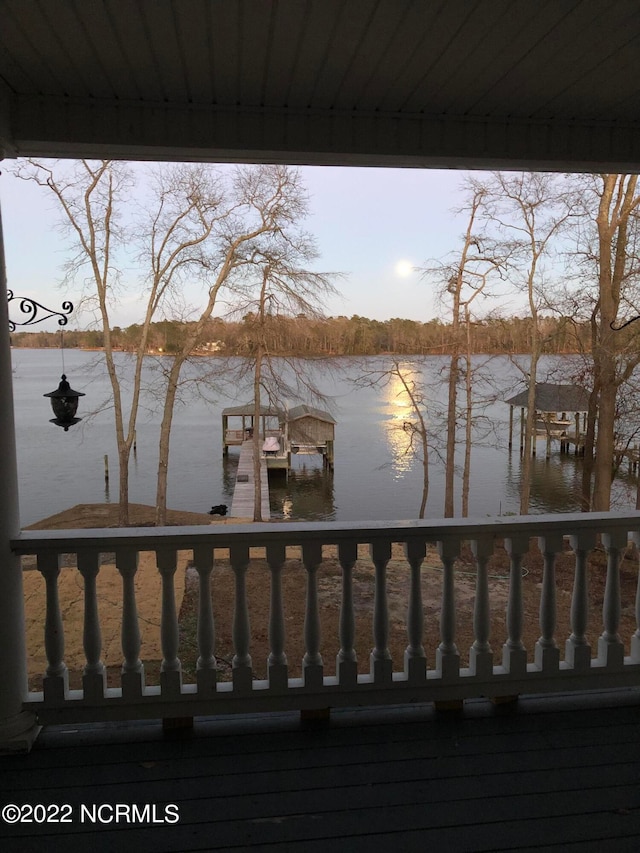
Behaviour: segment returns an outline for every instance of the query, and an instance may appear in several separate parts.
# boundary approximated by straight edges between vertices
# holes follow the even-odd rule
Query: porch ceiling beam
[[[637,171],[640,161],[640,122],[628,122],[438,115],[286,108],[228,107],[10,94],[0,90],[0,141],[5,157],[32,156],[247,162],[284,162],[296,164],[474,168],[505,168],[559,171]]]

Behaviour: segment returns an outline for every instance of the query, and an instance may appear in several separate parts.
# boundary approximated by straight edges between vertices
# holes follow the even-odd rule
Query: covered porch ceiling
[[[637,171],[640,160],[640,9],[636,0],[538,0],[173,0],[0,0],[0,153],[4,156],[105,156],[130,159],[279,162],[316,164],[608,171]]]

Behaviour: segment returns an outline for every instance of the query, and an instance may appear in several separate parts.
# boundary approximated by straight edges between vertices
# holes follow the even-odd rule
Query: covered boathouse
[[[335,431],[336,421],[329,412],[302,403],[287,411],[271,406],[260,406],[259,429],[268,468],[291,468],[291,454],[322,454],[324,464],[333,468]],[[222,409],[222,418],[223,454],[227,455],[229,447],[240,446],[253,437],[255,413],[253,402],[243,404]]]
[[[334,456],[334,446],[336,421],[328,412],[306,405],[299,405],[288,411],[286,423],[289,444],[292,453],[317,453],[322,454],[324,463],[333,468]]]
[[[246,441],[252,438],[254,430],[255,408],[253,402],[225,408],[222,412],[223,455],[227,455],[229,446],[240,446]],[[264,440],[268,437],[281,435],[284,415],[282,411],[274,407],[262,405],[260,409],[260,433]]]
[[[549,458],[552,439],[558,439],[562,450],[566,449],[570,443],[575,443],[576,451],[580,445],[580,436],[584,434],[585,429],[584,422],[588,408],[589,394],[585,388],[576,385],[544,383],[535,383],[535,432],[532,438],[531,454],[536,456],[536,441],[538,437],[546,437],[546,454]],[[519,407],[521,411],[520,424],[520,453],[524,453],[525,431],[525,413],[529,399],[529,387],[505,401],[510,406],[509,421],[509,450],[513,448],[513,430],[514,408]]]

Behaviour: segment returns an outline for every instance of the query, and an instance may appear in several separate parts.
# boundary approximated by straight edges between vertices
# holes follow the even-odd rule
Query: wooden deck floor
[[[73,823],[0,825],[1,851],[155,851],[249,850],[315,853],[354,851],[495,851],[637,851],[640,847],[640,691],[634,689],[569,697],[521,698],[515,711],[503,712],[483,701],[467,702],[462,716],[437,714],[432,706],[335,712],[329,725],[304,728],[295,714],[198,720],[192,734],[178,738],[163,736],[159,722],[99,726],[53,727],[43,732],[30,755],[1,758],[1,804],[70,804]],[[115,804],[156,804],[156,820],[165,819],[165,803],[177,804],[178,824],[80,823],[79,805],[108,804],[102,818],[111,819]]]
[[[249,440],[242,443],[239,459],[230,515],[237,518],[253,518],[254,510],[254,484],[253,461],[253,441]],[[269,491],[268,476],[266,460],[261,456],[261,509],[262,521],[270,520]],[[238,482],[239,475],[246,475],[248,478],[247,482]]]

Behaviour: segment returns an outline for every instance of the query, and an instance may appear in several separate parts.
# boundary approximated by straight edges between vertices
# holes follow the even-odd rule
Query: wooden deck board
[[[247,440],[242,443],[236,476],[236,482],[233,495],[230,516],[238,518],[254,518],[254,483],[253,460],[253,440]],[[268,472],[265,458],[261,456],[261,509],[262,521],[270,520],[269,491]],[[247,482],[238,482],[238,475],[246,475],[248,478]]]
[[[491,747],[483,743],[478,751],[458,754],[453,750],[443,750],[439,754],[414,742],[408,744],[396,743],[392,750],[373,744],[323,748],[316,754],[309,750],[300,756],[298,743],[283,754],[279,752],[258,752],[244,756],[207,754],[203,749],[197,755],[173,756],[169,774],[165,763],[146,767],[149,749],[138,751],[139,763],[129,759],[128,783],[160,784],[173,773],[188,780],[208,779],[209,769],[202,762],[214,763],[220,778],[225,778],[225,792],[230,795],[273,790],[276,784],[286,786],[292,775],[309,772],[314,774],[314,780],[328,785],[339,753],[344,785],[358,785],[363,775],[372,785],[391,778],[398,782],[424,779],[425,768],[429,778],[445,784],[464,780],[471,774],[484,773],[488,757],[492,757],[491,772],[505,776],[516,773],[521,762],[526,760],[529,772],[543,774],[552,770],[580,767],[582,773],[603,765],[602,752],[606,748],[606,766],[623,768],[632,754],[640,764],[640,746],[629,746],[629,739],[635,735],[634,727],[627,727],[627,741],[611,745],[598,729],[583,732],[583,740],[563,749],[549,743],[543,748],[537,738],[532,745],[529,735],[491,741]],[[100,765],[96,753],[97,771],[92,764],[73,768],[76,785],[91,785],[98,776],[104,785],[117,784],[121,779],[121,763],[106,756]],[[32,771],[14,770],[13,790],[55,790],[59,783],[58,767],[40,768],[35,782]],[[295,781],[295,788],[303,790],[308,787],[307,779]],[[526,749],[517,741],[526,739]],[[578,760],[575,755],[577,748],[581,752]]]
[[[46,729],[30,755],[1,758],[0,795],[2,803],[70,803],[76,811],[81,803],[176,803],[180,811],[180,824],[147,826],[58,824],[9,826],[0,822],[0,848],[4,851],[90,849],[94,853],[123,847],[140,851],[252,850],[275,851],[359,851],[444,849],[454,851],[533,849],[636,851],[640,846],[640,742],[636,735],[640,712],[640,691],[611,691],[608,703],[576,708],[576,699],[522,699],[516,712],[506,716],[480,700],[467,703],[463,717],[439,716],[431,707],[335,711],[328,727],[302,728],[295,714],[199,720],[191,737],[164,739],[158,721],[124,726],[69,726]]]

